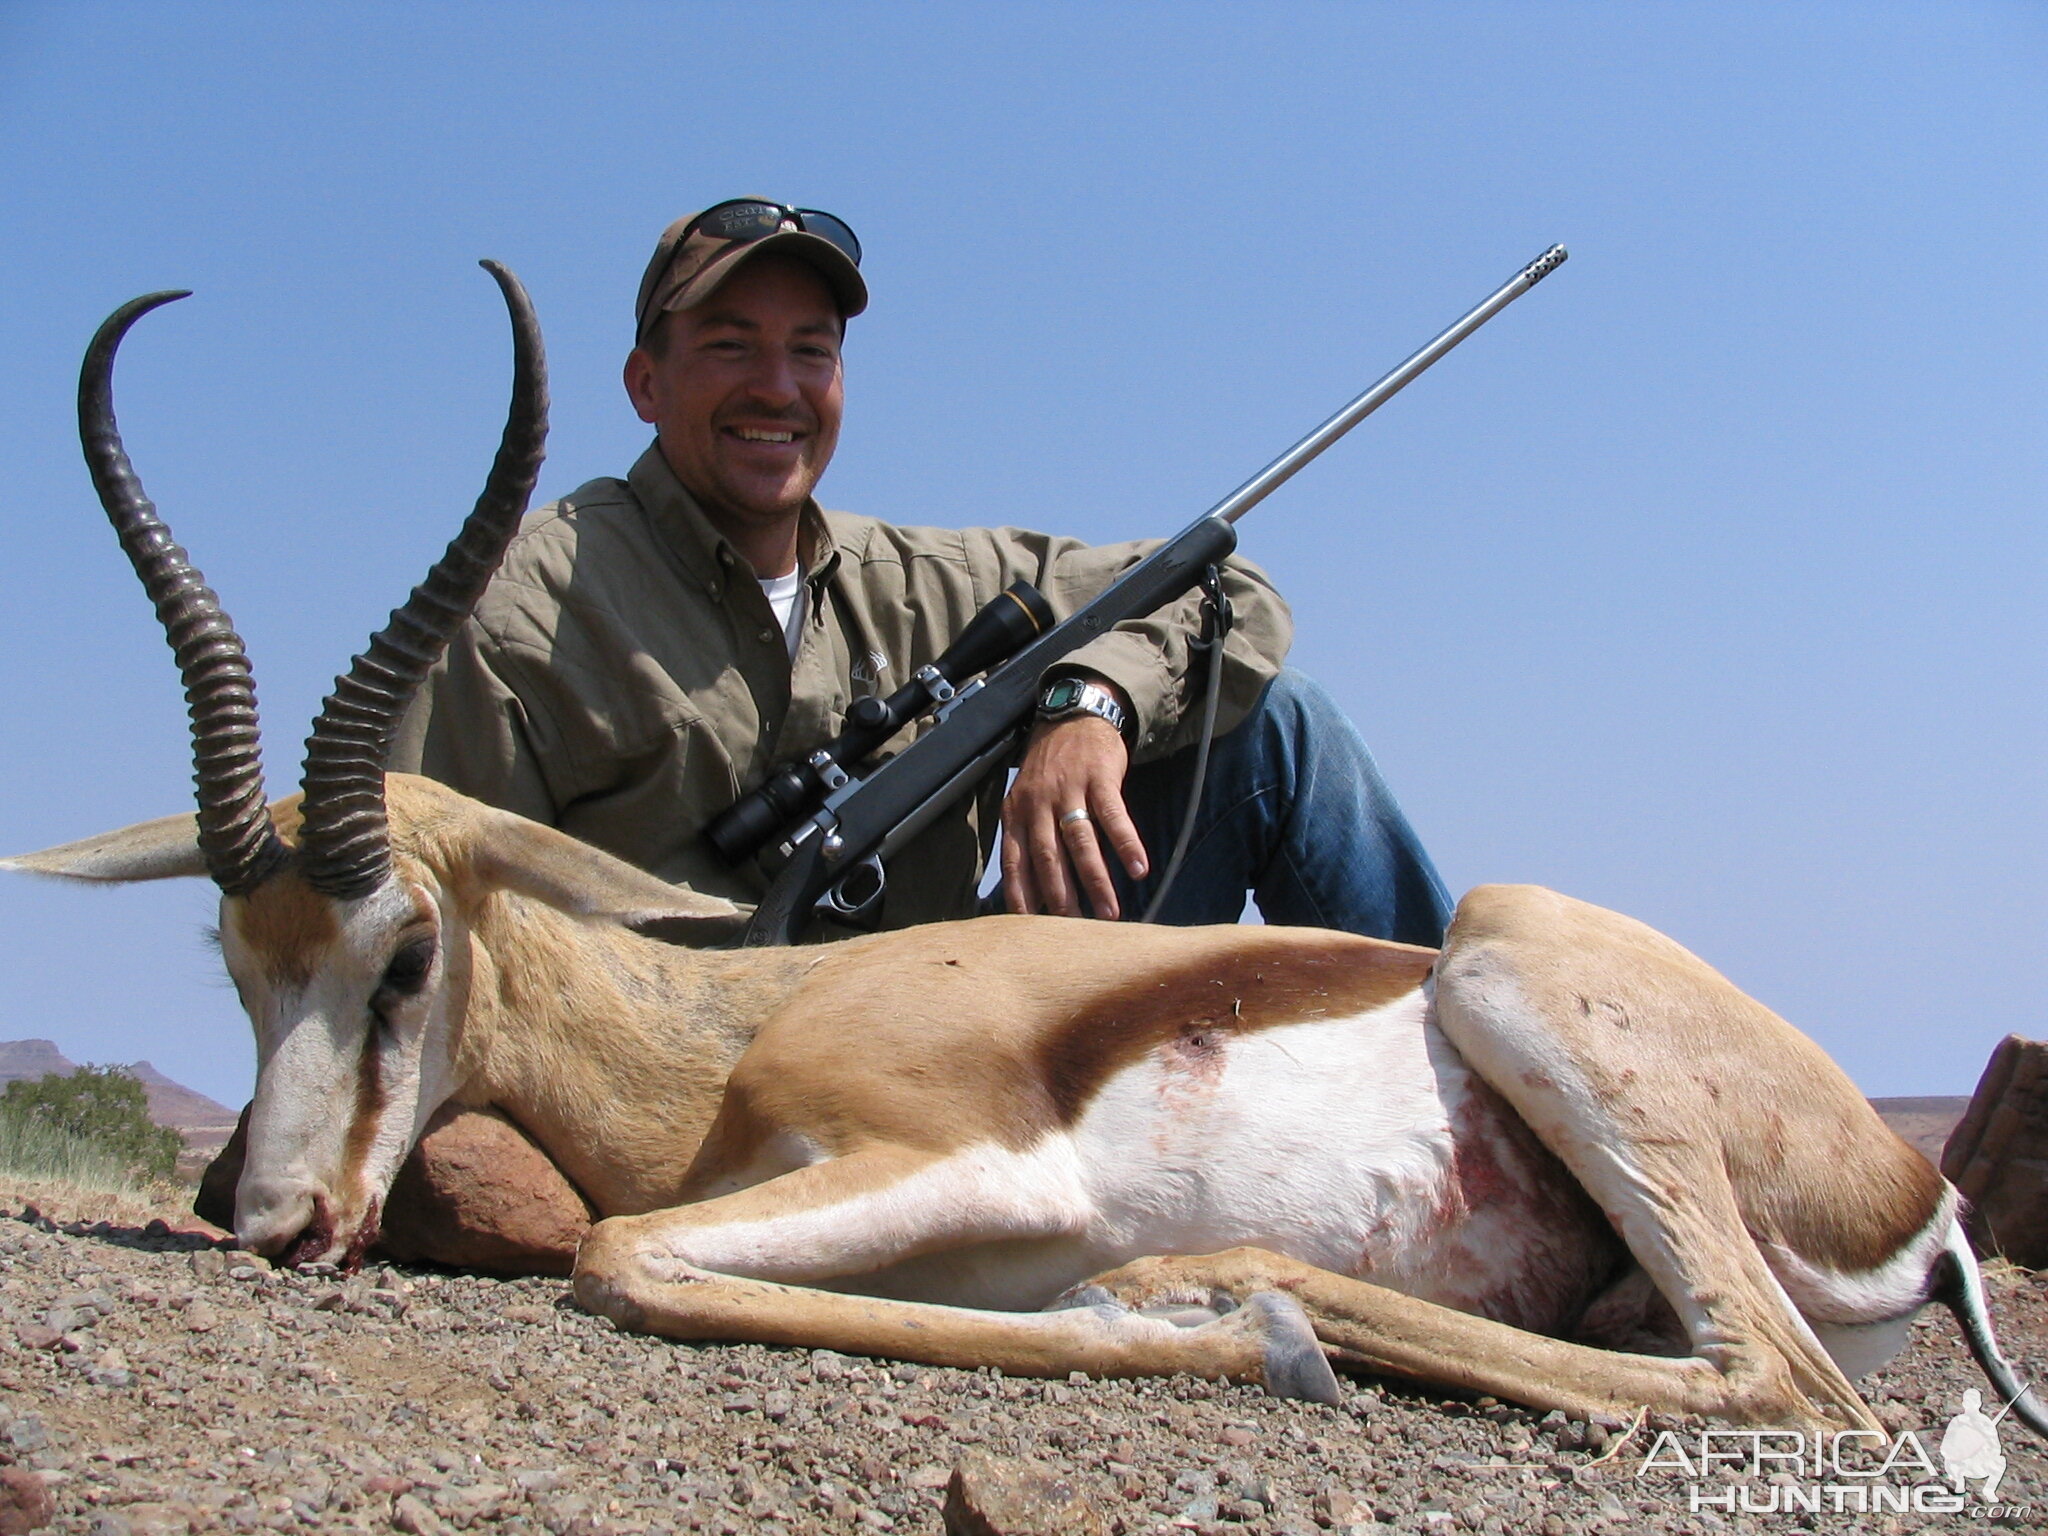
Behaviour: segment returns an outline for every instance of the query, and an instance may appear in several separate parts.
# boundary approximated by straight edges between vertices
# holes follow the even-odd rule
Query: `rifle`
[[[1068,618],[1056,623],[1041,594],[1019,581],[976,615],[952,646],[889,698],[856,700],[839,738],[780,769],[712,822],[705,835],[729,864],[761,849],[774,878],[740,942],[749,947],[797,942],[814,911],[857,922],[878,909],[891,856],[1012,756],[1033,715],[1042,676],[1048,667],[1120,622],[1148,615],[1192,589],[1236,547],[1235,521],[1568,257],[1562,245],[1553,247],[1182,531],[1159,546]],[[860,778],[852,770],[906,722],[933,712],[937,724],[894,757]]]

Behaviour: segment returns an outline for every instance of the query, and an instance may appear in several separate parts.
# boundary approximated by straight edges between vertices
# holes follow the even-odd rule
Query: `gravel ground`
[[[49,1217],[0,1189],[0,1465],[34,1473],[55,1498],[54,1531],[133,1536],[221,1530],[524,1531],[555,1533],[940,1531],[944,1487],[955,1463],[977,1452],[1049,1463],[1099,1500],[1106,1531],[1315,1534],[1321,1532],[1963,1531],[2048,1528],[2048,1459],[2016,1423],[2003,1430],[2009,1466],[1998,1498],[2027,1512],[1748,1514],[1688,1507],[1690,1480],[1669,1466],[1642,1473],[1660,1425],[1580,1424],[1489,1402],[1454,1401],[1392,1383],[1353,1381],[1337,1409],[1273,1401],[1254,1390],[1188,1380],[1050,1383],[748,1346],[680,1346],[621,1333],[570,1306],[561,1284],[377,1267],[356,1277],[286,1273],[218,1245],[176,1212],[37,1193]],[[1931,1454],[1965,1387],[1982,1385],[1945,1314],[1928,1314],[1905,1357],[1865,1386],[1883,1420],[1921,1433]],[[2048,1363],[2048,1277],[2009,1271],[1991,1277],[2001,1334],[2024,1371]],[[1782,1496],[1762,1477],[1739,1485],[1754,1504]]]

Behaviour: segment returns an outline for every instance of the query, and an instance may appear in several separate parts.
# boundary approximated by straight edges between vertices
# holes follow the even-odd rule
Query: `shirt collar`
[[[628,472],[627,484],[647,514],[654,531],[694,578],[715,585],[732,573],[751,576],[751,571],[727,539],[713,526],[691,494],[682,485],[655,444],[650,444]],[[799,535],[800,561],[807,583],[816,593],[835,570],[841,557],[817,502],[808,499],[801,513]]]

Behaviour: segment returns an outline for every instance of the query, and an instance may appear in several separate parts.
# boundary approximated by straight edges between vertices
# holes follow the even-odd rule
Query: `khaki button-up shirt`
[[[484,597],[430,677],[403,724],[391,766],[427,774],[479,799],[562,829],[668,879],[751,907],[767,886],[757,868],[728,869],[698,835],[707,822],[781,763],[835,737],[854,697],[889,694],[942,652],[973,614],[1017,578],[1031,580],[1063,617],[1153,547],[1138,543],[1101,546],[1014,529],[916,529],[807,506],[800,537],[807,599],[795,660],[756,578],[650,446],[624,480],[601,478],[528,515]],[[1136,758],[1160,757],[1192,740],[1200,709],[1181,714],[1199,608],[1194,598],[1100,636],[1061,663],[1114,680],[1134,703]],[[890,927],[969,915],[994,832],[1001,775],[909,843],[892,861],[882,921]],[[1286,605],[1254,566],[1232,561],[1225,578],[1237,619],[1226,648],[1219,729],[1235,724],[1278,669],[1292,636]],[[889,743],[898,751],[923,725]]]

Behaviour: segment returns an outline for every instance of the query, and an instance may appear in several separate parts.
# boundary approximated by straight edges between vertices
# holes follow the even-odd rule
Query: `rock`
[[[196,1333],[206,1333],[218,1326],[221,1320],[218,1310],[209,1302],[199,1299],[191,1302],[184,1310],[183,1317],[186,1330]]]
[[[517,1125],[495,1111],[444,1107],[433,1119],[398,1174],[385,1205],[378,1253],[401,1262],[430,1262],[500,1274],[568,1276],[577,1248],[596,1215],[593,1209],[544,1152]]]
[[[1071,1479],[1044,1463],[1019,1458],[1005,1459],[970,1453],[955,1468],[947,1488],[944,1515],[947,1536],[1110,1536],[1111,1514],[1107,1507],[1080,1491]]]
[[[46,1448],[49,1444],[48,1431],[40,1418],[32,1413],[13,1418],[8,1424],[5,1433],[6,1442],[15,1453],[26,1455]]]
[[[398,1495],[393,1504],[392,1522],[397,1528],[411,1536],[441,1536],[447,1528],[440,1518],[422,1501],[411,1493]]]
[[[401,1168],[385,1201],[377,1255],[400,1262],[429,1262],[499,1274],[568,1276],[577,1246],[594,1219],[595,1211],[548,1157],[517,1125],[496,1111],[443,1106]],[[206,1221],[231,1229],[236,1188],[246,1153],[247,1108],[235,1132],[204,1173],[193,1210]]]
[[[21,1467],[0,1467],[0,1536],[24,1536],[51,1523],[55,1517],[55,1504],[48,1487],[40,1477]]]
[[[1965,1225],[1979,1252],[2001,1255],[2027,1268],[2048,1268],[2048,1043],[2009,1034],[1993,1052],[1969,1106],[1947,1142],[1942,1158],[1942,1170],[1970,1203]]]
[[[217,1281],[224,1275],[227,1267],[226,1255],[216,1247],[194,1250],[188,1257],[188,1265],[195,1278],[206,1283]]]
[[[243,1109],[230,1139],[203,1172],[192,1207],[194,1214],[214,1226],[230,1231],[234,1228],[235,1196],[244,1161],[251,1105]]]
[[[1312,1513],[1318,1523],[1341,1531],[1374,1521],[1374,1512],[1371,1506],[1362,1502],[1349,1492],[1340,1488],[1332,1488],[1316,1494],[1312,1502]]]

